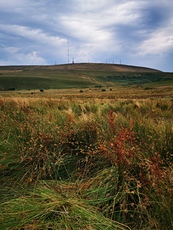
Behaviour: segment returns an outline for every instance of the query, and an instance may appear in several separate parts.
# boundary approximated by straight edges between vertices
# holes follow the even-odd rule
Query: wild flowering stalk
[[[126,166],[130,164],[132,159],[134,155],[134,151],[135,147],[134,148],[135,140],[135,139],[133,131],[132,132],[134,122],[132,121],[129,122],[130,126],[129,127],[125,127],[122,125],[118,126],[115,122],[115,114],[111,113],[109,113],[108,120],[110,128],[114,134],[111,138],[108,144],[111,148],[110,148],[112,151],[113,160],[112,158],[114,164],[116,163],[119,165],[126,164]]]
[[[113,135],[108,142],[103,143],[105,144],[100,145],[100,149],[104,157],[108,158],[110,162],[110,163],[118,168],[118,174],[119,178],[118,187],[118,191],[121,187],[123,182],[123,177],[124,171],[128,170],[132,164],[134,156],[135,150],[135,139],[134,134],[132,130],[133,124],[133,122],[130,122],[130,127],[125,127],[121,125],[120,127],[117,127],[115,123],[115,116],[113,112],[114,111],[110,111],[108,115],[108,121],[110,129],[110,130]]]
[[[160,165],[162,162],[161,158],[160,160],[160,156],[157,152],[156,155],[157,156],[150,157],[151,164],[150,169],[151,167],[151,173],[155,176],[156,180],[159,179],[164,175],[163,170],[160,169]]]

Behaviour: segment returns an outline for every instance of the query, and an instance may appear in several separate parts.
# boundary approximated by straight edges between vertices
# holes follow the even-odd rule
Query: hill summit
[[[74,70],[93,71],[104,71],[127,72],[161,72],[161,71],[151,68],[145,67],[128,65],[120,64],[116,64],[98,63],[69,63],[71,64],[66,64],[48,65],[30,65],[12,66],[0,66],[0,70],[6,69],[7,70],[17,70],[32,69],[36,69],[61,70]]]
[[[129,65],[120,64],[116,64],[98,63],[73,63],[71,64],[66,64],[51,66],[51,68],[65,69],[72,70],[79,70],[102,71],[108,71],[125,72],[156,72],[160,71],[155,69],[144,67],[135,66]]]

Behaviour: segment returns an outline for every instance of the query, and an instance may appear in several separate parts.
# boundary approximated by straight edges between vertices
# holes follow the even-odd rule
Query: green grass
[[[124,230],[129,229],[128,227],[115,221],[111,221],[105,217],[92,206],[89,205],[87,201],[82,199],[73,192],[69,193],[63,193],[57,191],[58,187],[48,185],[45,181],[29,196],[21,197],[10,201],[4,202],[1,206],[1,212],[4,212],[3,216],[5,221],[2,223],[1,228],[6,229],[15,229],[23,227],[25,230],[29,227],[32,229],[96,229],[119,229]]]

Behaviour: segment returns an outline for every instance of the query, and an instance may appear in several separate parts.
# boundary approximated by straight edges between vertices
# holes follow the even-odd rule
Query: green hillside
[[[168,85],[173,84],[173,73],[167,73],[163,72],[153,69],[142,67],[124,65],[110,64],[84,63],[78,64],[69,64],[46,66],[0,66],[0,90],[11,90],[18,89],[16,90],[29,89],[50,89],[73,88],[100,87],[104,87],[108,86],[111,87],[120,85],[121,86],[146,85],[147,87],[161,85]]]

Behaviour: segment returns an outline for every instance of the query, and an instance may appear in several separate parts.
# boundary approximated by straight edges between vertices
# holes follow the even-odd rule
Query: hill
[[[0,90],[29,89],[48,89],[71,88],[100,87],[105,87],[107,86],[112,87],[122,85],[124,86],[141,85],[149,87],[151,83],[152,86],[163,85],[169,85],[173,83],[173,73],[167,73],[154,69],[144,67],[140,67],[127,65],[110,64],[94,63],[76,63],[74,64],[48,65],[40,66],[0,66]]]
[[[13,66],[0,66],[0,70],[13,71],[18,70],[16,71],[27,70],[39,69],[42,70],[44,69],[49,70],[76,70],[95,71],[106,71],[129,72],[161,72],[161,71],[145,67],[132,66],[128,65],[118,64],[113,64],[95,63],[72,63],[74,64],[69,64],[51,65],[31,65]]]

